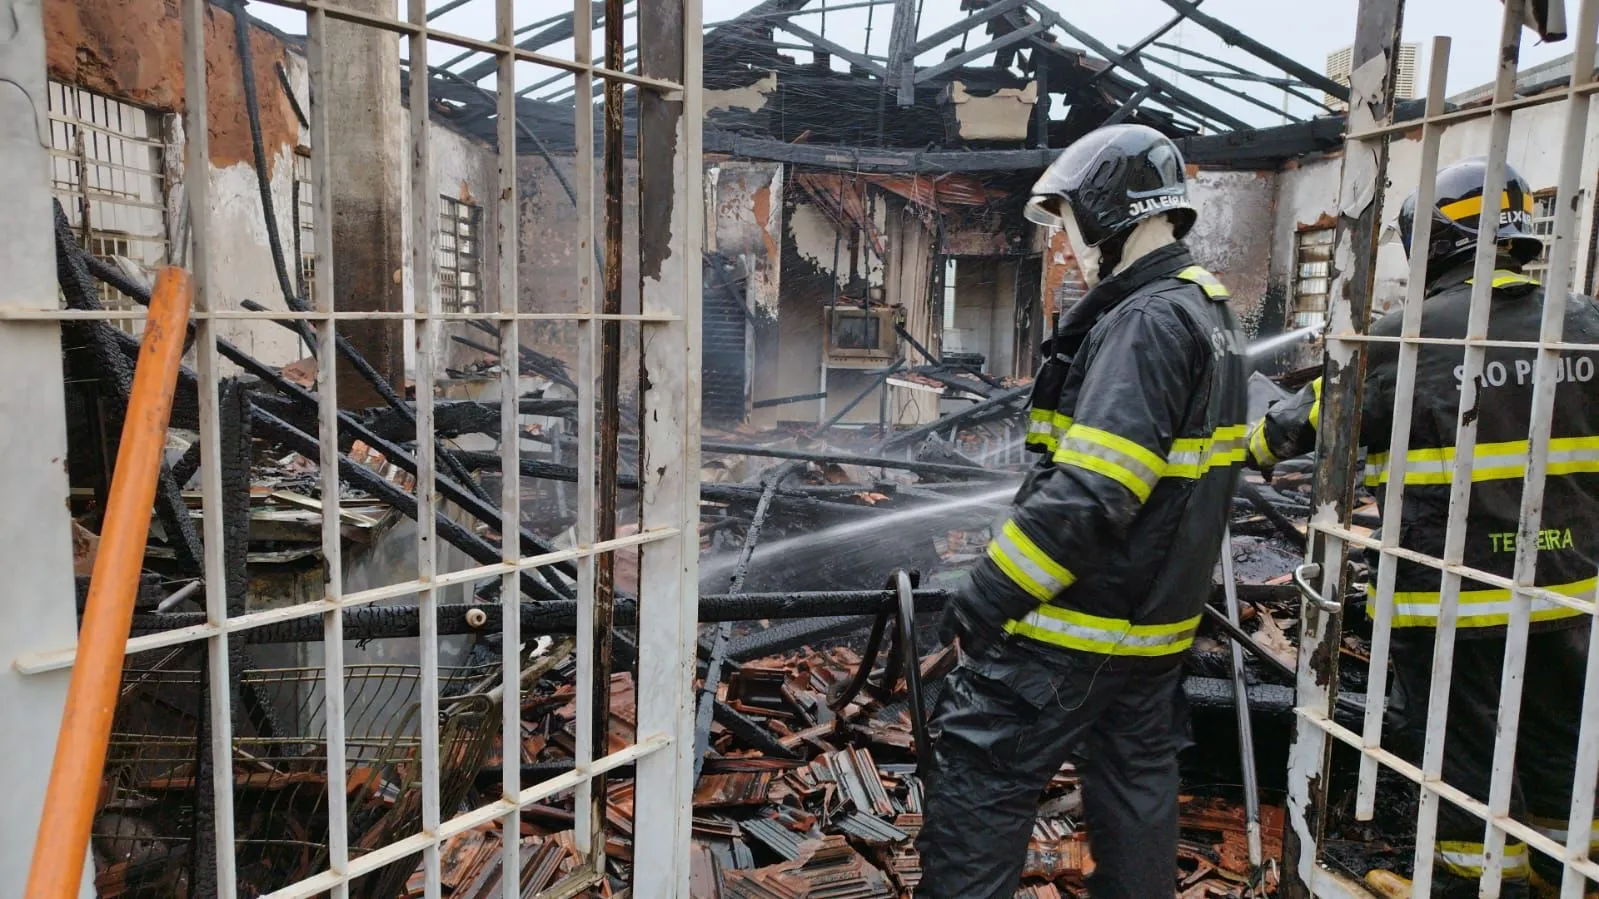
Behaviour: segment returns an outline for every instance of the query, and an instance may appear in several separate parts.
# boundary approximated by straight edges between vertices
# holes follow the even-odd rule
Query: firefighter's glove
[[[1265,440],[1265,418],[1252,424],[1248,431],[1244,459],[1245,466],[1260,473],[1267,484],[1271,483],[1275,464],[1278,460],[1273,456]]]
[[[973,578],[969,574],[954,588],[942,615],[939,630],[940,640],[947,645],[959,639],[962,652],[968,654],[976,653],[982,647],[998,642],[1004,635],[1005,615],[997,606],[979,594]]]

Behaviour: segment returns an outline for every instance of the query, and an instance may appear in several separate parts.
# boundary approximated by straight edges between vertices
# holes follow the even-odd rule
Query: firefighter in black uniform
[[[1550,601],[1534,599],[1510,814],[1564,843],[1574,771],[1588,643],[1587,615]],[[1566,350],[1559,357],[1535,584],[1558,594],[1593,597],[1599,544],[1599,352]],[[1536,356],[1533,349],[1488,347],[1482,376],[1475,383],[1477,425],[1464,564],[1510,579],[1516,554]],[[1442,768],[1443,780],[1487,801],[1511,599],[1507,591],[1467,579],[1460,584],[1458,623]],[[1399,543],[1405,549],[1443,558],[1465,355],[1459,346],[1421,344],[1418,354]],[[1479,222],[1483,213],[1484,161],[1468,159],[1438,172],[1432,230],[1427,247],[1411,246],[1417,199],[1413,193],[1400,212],[1399,227],[1407,253],[1425,252],[1427,280],[1420,336],[1459,339],[1467,334]],[[1422,753],[1441,587],[1439,569],[1399,559],[1395,577],[1392,642],[1394,682],[1386,729],[1393,750],[1418,761]],[[1537,341],[1545,300],[1539,283],[1521,270],[1542,251],[1528,227],[1533,200],[1523,179],[1509,169],[1500,202],[1486,204],[1488,220],[1497,230],[1498,260],[1493,274],[1488,338],[1502,341]],[[1380,498],[1393,468],[1388,457],[1400,349],[1396,343],[1375,342],[1369,350],[1359,442],[1368,449],[1365,482]],[[1320,380],[1274,406],[1249,431],[1250,464],[1262,470],[1313,448],[1319,423]],[[1436,896],[1475,896],[1484,861],[1485,824],[1446,801],[1441,804],[1434,858]],[[1530,881],[1559,885],[1559,866],[1510,836],[1503,861],[1505,896],[1526,895]],[[1568,343],[1599,344],[1599,307],[1588,297],[1568,298],[1563,337]],[[1373,323],[1373,335],[1399,336],[1403,318],[1395,313]]]
[[[1064,151],[1034,187],[1028,218],[1064,228],[1092,290],[1070,310],[1050,341],[1033,391],[1031,447],[1044,454],[1015,497],[1011,513],[946,609],[945,635],[958,638],[964,655],[933,715],[936,764],[918,842],[924,873],[917,895],[926,899],[1008,899],[1017,888],[1041,790],[1081,748],[1086,814],[1096,867],[1089,884],[1095,897],[1171,897],[1176,875],[1178,752],[1187,739],[1179,686],[1181,661],[1197,630],[1245,451],[1247,415],[1243,340],[1221,284],[1178,241],[1195,222],[1180,154],[1173,142],[1147,127],[1124,125],[1095,130]]]

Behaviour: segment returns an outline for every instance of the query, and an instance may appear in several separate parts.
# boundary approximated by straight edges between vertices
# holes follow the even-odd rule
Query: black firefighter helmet
[[[1140,221],[1164,214],[1170,216],[1179,240],[1192,228],[1197,215],[1189,199],[1182,155],[1174,143],[1162,133],[1143,125],[1114,125],[1093,131],[1066,148],[1046,170],[1034,186],[1025,217],[1038,224],[1059,227],[1062,201],[1071,209],[1086,243],[1096,247],[1128,231]]]
[[[1484,157],[1472,157],[1453,164],[1438,172],[1430,235],[1426,249],[1426,263],[1429,280],[1468,259],[1475,253],[1481,219],[1484,211],[1483,192],[1486,163]],[[1507,164],[1503,191],[1496,209],[1490,215],[1497,213],[1496,243],[1522,265],[1536,259],[1542,251],[1542,242],[1530,231],[1534,198],[1525,180]],[[1402,205],[1398,218],[1400,233],[1407,255],[1411,255],[1418,193],[1413,192]]]

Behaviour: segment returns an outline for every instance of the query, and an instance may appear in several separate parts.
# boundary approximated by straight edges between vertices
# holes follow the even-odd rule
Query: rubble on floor
[[[827,705],[829,689],[849,679],[861,660],[850,647],[836,646],[743,663],[723,683],[719,696],[759,722],[798,757],[759,756],[718,724],[711,729],[713,752],[695,789],[691,860],[692,899],[860,899],[910,897],[922,875],[914,841],[921,825],[925,785],[915,772],[908,715],[902,699],[881,688],[870,689],[835,714]],[[1213,792],[1182,797],[1179,896],[1242,897],[1255,885],[1275,890],[1274,871],[1254,872],[1249,863],[1244,810],[1237,798]],[[1083,897],[1094,866],[1082,817],[1081,781],[1069,765],[1047,787],[1027,853],[1022,897]],[[451,837],[441,857],[445,895],[455,899],[499,897],[498,861],[507,842],[493,823]],[[520,837],[524,896],[532,896],[550,877],[575,864],[570,811],[557,803],[525,812]],[[568,758],[576,712],[566,684],[545,691],[536,687],[523,706],[541,713],[524,719],[523,764],[535,765]],[[631,781],[614,778],[608,786],[607,850],[612,874],[625,874],[630,860]],[[632,679],[621,673],[612,680],[611,750],[632,741]],[[1280,857],[1283,821],[1281,808],[1267,804],[1262,815],[1266,857]],[[941,648],[925,656],[922,668],[934,682],[953,665],[955,649]]]

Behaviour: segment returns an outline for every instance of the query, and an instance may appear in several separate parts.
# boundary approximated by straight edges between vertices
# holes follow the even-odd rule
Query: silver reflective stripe
[[[1442,863],[1450,872],[1459,876],[1480,876],[1483,871],[1485,860],[1483,851],[1470,851],[1441,848],[1450,843],[1441,843],[1435,850],[1435,858]],[[1528,876],[1529,868],[1526,846],[1522,844],[1509,844],[1505,846],[1502,870],[1505,877],[1516,878]]]
[[[1152,489],[1158,481],[1162,473],[1153,469],[1135,456],[1123,452],[1099,442],[1074,436],[1069,433],[1060,448],[1059,453],[1074,453],[1102,460],[1122,469]]]
[[[988,555],[1010,579],[1027,592],[1042,601],[1046,601],[1070,585],[1071,580],[1058,577],[1032,558],[1033,552],[1042,552],[1035,547],[1021,545],[1017,537],[1026,538],[1013,522],[1009,522],[994,536],[987,549]]]
[[[1118,630],[1095,627],[1063,620],[1035,610],[1022,619],[1027,625],[1085,642],[1107,644],[1122,647],[1157,648],[1171,647],[1191,641],[1197,630],[1197,625],[1171,634],[1140,634],[1127,630]]]
[[[1244,460],[1247,443],[1247,434],[1242,426],[1218,428],[1215,438],[1181,438],[1175,441],[1167,456],[1168,464],[1163,476],[1197,478],[1201,476],[1211,467],[1237,464]]]

